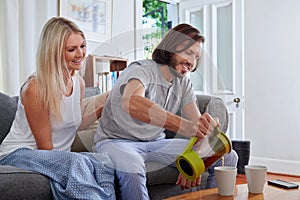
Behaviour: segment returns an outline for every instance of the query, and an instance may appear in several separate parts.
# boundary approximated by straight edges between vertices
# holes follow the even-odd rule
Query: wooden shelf
[[[87,55],[89,56],[86,59],[86,65],[84,74],[81,74],[83,77],[85,81],[86,87],[96,87],[97,85],[97,79],[98,73],[112,72],[117,71],[121,71],[125,69],[127,65],[128,59],[124,58],[107,56]],[[104,68],[102,69],[96,66],[101,64],[101,68]]]

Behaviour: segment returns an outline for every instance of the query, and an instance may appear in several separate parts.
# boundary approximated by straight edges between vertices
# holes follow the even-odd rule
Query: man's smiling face
[[[199,42],[195,42],[193,45],[186,49],[178,53],[175,53],[172,59],[173,59],[172,65],[171,67],[175,69],[179,74],[182,78],[183,77],[189,72],[192,71],[196,68],[197,62],[198,64],[197,60],[200,59],[201,51],[201,44],[203,44]],[[187,44],[182,44],[182,46],[180,45],[179,44],[178,49],[184,49],[181,47]]]

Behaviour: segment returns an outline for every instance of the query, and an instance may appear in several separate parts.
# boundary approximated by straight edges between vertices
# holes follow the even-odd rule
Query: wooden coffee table
[[[300,190],[298,189],[290,189],[290,190],[278,188],[279,187],[270,186],[266,183],[265,187],[264,188],[264,192],[261,194],[252,194],[248,192],[248,189],[247,184],[244,184],[236,185],[234,195],[232,196],[222,196],[218,195],[218,191],[217,188],[210,189],[197,191],[184,194],[172,197],[165,199],[166,200],[221,200],[245,200],[249,199],[254,200],[300,200]],[[296,183],[300,185],[300,181]]]

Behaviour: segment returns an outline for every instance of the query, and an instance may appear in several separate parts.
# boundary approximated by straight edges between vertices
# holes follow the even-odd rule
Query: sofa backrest
[[[0,92],[0,145],[4,139],[9,132],[12,124],[15,117],[16,112],[17,108],[18,100],[19,99],[18,96],[11,97],[5,94]],[[87,87],[85,90],[85,97],[89,97],[100,93],[100,92],[99,88],[95,87]]]
[[[203,95],[197,95],[197,105],[201,114],[207,112],[213,117],[219,118],[221,126],[220,128],[224,133],[227,131],[229,120],[227,109],[222,99],[213,96]],[[10,97],[5,94],[0,92],[0,145],[5,137],[9,131],[14,119],[17,108],[18,97]],[[101,93],[96,88],[85,88],[85,97],[92,96]],[[167,130],[165,132],[167,138],[174,138],[177,134]],[[180,115],[180,112],[176,113]]]

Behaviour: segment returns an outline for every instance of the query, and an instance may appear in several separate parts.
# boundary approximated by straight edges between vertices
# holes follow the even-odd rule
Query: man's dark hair
[[[191,46],[196,42],[204,43],[205,39],[204,36],[201,35],[199,30],[192,26],[188,24],[183,23],[176,26],[167,33],[167,34],[158,45],[154,50],[152,54],[152,59],[157,62],[157,63],[162,64],[170,65],[171,59],[174,54],[179,53],[187,49]],[[182,45],[185,44],[183,48],[179,49],[178,50],[179,45]],[[193,71],[195,71],[200,61],[198,59],[196,67]]]

